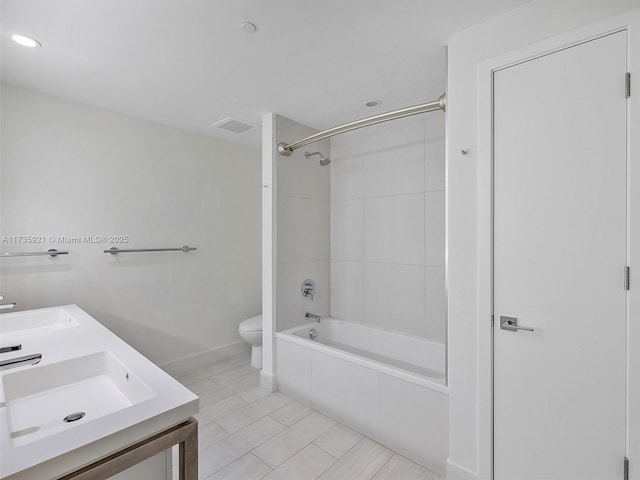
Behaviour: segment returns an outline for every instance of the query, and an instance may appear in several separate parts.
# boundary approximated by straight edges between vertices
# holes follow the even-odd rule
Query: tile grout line
[[[278,468],[299,453],[304,449],[310,445],[316,440],[330,429],[335,425],[336,424],[332,425],[326,430],[322,432],[311,440],[310,442],[304,445],[304,446],[288,457],[275,467],[272,469],[274,470]],[[275,438],[279,435],[286,432],[286,430],[271,438]],[[331,457],[336,458],[327,452]],[[252,454],[255,449],[251,451]],[[257,458],[262,459],[256,455]],[[258,448],[260,447],[256,447],[256,449]],[[263,461],[265,464],[267,463]],[[269,464],[268,466],[271,468]],[[331,417],[326,417],[329,418]]]
[[[272,417],[271,417],[271,413],[273,413],[276,411],[270,413],[270,414],[266,415],[268,416],[278,423],[282,425],[287,429],[298,423],[300,421],[307,417],[313,413],[314,413],[314,410],[312,410],[306,414],[300,419],[289,426],[284,425],[283,423]],[[289,404],[287,404],[280,408],[282,408]]]
[[[396,454],[394,450],[393,452],[391,449],[392,454],[380,467],[370,478],[369,476],[369,480],[373,479],[384,467],[394,456]]]
[[[426,246],[427,242],[427,195],[426,191],[427,183],[427,159],[426,136],[427,123],[426,119],[423,119],[423,132],[425,140],[424,142],[423,159],[423,180],[424,198],[423,202],[424,208],[423,239],[423,263],[426,264],[427,250]],[[424,315],[424,336],[427,338],[429,321],[427,317],[427,271],[426,266],[423,273],[424,287],[422,292],[424,301],[423,309]]]

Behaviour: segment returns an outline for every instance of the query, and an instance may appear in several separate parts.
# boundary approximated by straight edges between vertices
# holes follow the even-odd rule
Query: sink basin
[[[10,438],[14,445],[19,446],[38,440],[56,433],[130,407],[153,397],[153,391],[107,350],[87,355],[3,375],[3,383]]]
[[[58,329],[77,326],[78,322],[63,309],[56,308],[46,309],[22,312],[8,313],[0,315],[0,334],[4,334],[26,330],[41,328],[54,329]]]
[[[198,397],[106,328],[76,305],[64,305],[35,310],[0,314],[0,346],[7,347],[21,345],[23,349],[0,354],[0,363],[17,360],[22,356],[43,355],[37,366],[26,362],[10,369],[0,370],[0,479],[23,480],[46,480],[63,477],[73,470],[110,455],[115,451],[180,423],[198,411]]]

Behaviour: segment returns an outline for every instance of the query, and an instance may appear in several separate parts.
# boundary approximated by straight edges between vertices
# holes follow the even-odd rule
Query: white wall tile
[[[331,261],[331,316],[337,318],[344,320],[361,323],[363,319],[363,262]]]
[[[446,300],[445,277],[445,271],[444,267],[434,267],[426,266],[425,271],[426,301],[426,337],[432,340],[443,343],[446,341]]]
[[[445,266],[445,191],[438,192],[426,192],[425,197],[425,264],[433,266]]]
[[[330,170],[328,166],[320,166],[319,161],[319,156],[315,155],[308,159],[305,158],[305,151],[315,152],[319,151],[330,158],[329,141],[323,141],[309,146],[307,150],[303,149],[296,150],[291,156],[277,156],[277,171],[278,177],[277,184],[278,194],[282,195],[321,200],[329,200],[330,190],[329,186]]]
[[[285,341],[278,339],[276,341],[276,349],[278,380],[278,390],[306,404],[311,404],[311,349]]]
[[[314,350],[312,354],[312,407],[377,441],[378,435],[378,413],[379,403],[378,399],[379,373],[374,371]]]
[[[304,317],[305,312],[310,312],[325,317],[330,314],[329,261],[280,263],[277,267],[277,314],[276,321],[277,331],[285,330],[308,322]],[[301,285],[305,279],[312,279],[316,285],[316,293],[313,300],[303,297],[301,293]]]
[[[364,323],[370,325],[413,335],[424,337],[426,333],[425,324],[425,275],[423,266],[370,263],[364,263]]]
[[[427,139],[425,143],[425,191],[437,191],[446,189],[445,180],[445,140],[444,136]]]
[[[380,277],[375,267],[366,267],[355,262],[396,264],[420,266],[429,265],[444,267],[445,118],[441,115],[411,117],[352,132],[331,140],[332,160],[330,187],[331,193],[331,315],[349,321],[359,321],[413,335],[427,336],[437,341],[443,341],[445,328],[441,307],[444,285],[436,285],[439,270],[431,270],[428,275],[424,268],[402,274],[389,271],[392,281]],[[396,286],[398,281],[403,285],[410,284],[405,292]],[[374,276],[366,280],[365,271],[370,271]],[[422,274],[426,278],[414,280]],[[427,288],[419,293],[416,288]],[[358,234],[363,231],[362,242]],[[424,287],[428,280],[432,286]],[[362,210],[357,209],[361,200]],[[430,299],[427,307],[427,293]]]
[[[301,261],[329,260],[329,202],[325,201],[283,196],[278,196],[277,206],[278,250],[278,263]]]
[[[425,147],[424,140],[421,139],[397,146],[390,146],[371,152],[364,161],[364,178],[363,185],[365,198],[380,196],[424,192]]]
[[[363,199],[355,199],[357,200],[339,201],[332,201],[330,207],[330,226],[331,248],[330,250],[331,258],[335,260],[342,260],[361,261],[363,256]]]
[[[339,150],[338,146],[332,149],[334,152],[332,156],[332,161],[330,165],[330,196],[332,201],[346,200],[362,198],[363,186],[363,159],[362,155],[349,157],[347,156],[343,157],[334,151]]]
[[[448,450],[448,396],[439,392],[384,374],[380,374],[380,442],[386,446],[394,450],[430,470],[441,475],[445,473]]]
[[[364,261],[422,265],[425,259],[424,194],[414,194],[365,199],[364,207]]]

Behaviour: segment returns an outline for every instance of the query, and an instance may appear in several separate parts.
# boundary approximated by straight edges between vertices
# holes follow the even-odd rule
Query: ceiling
[[[237,136],[209,127],[213,123],[230,116],[259,126],[263,113],[274,112],[319,129],[390,110],[436,99],[445,87],[445,45],[450,35],[519,6],[529,0],[54,0],[1,0],[2,53],[1,60],[1,81],[192,131],[254,145],[261,143],[259,129]],[[10,41],[11,33],[24,33],[39,39],[43,48],[27,49]],[[257,33],[243,33],[239,25],[246,21],[256,24]],[[368,108],[362,103],[371,99],[380,100],[380,107]]]

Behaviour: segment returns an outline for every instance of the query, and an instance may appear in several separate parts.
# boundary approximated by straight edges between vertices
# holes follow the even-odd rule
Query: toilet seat
[[[255,332],[262,331],[262,315],[258,315],[247,319],[243,321],[239,324],[239,330],[245,332]]]

